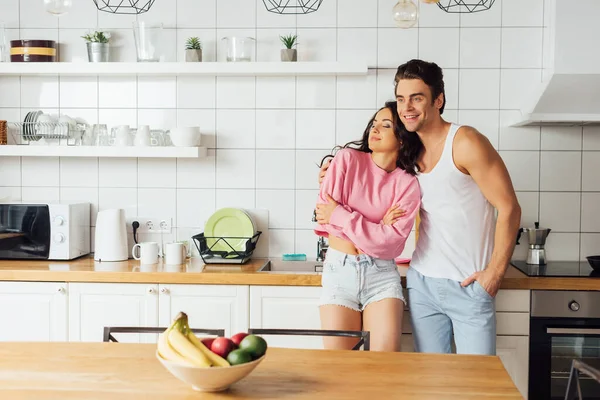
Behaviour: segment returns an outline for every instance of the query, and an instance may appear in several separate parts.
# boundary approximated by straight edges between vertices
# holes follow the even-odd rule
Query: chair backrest
[[[600,386],[600,370],[598,370],[578,359],[573,359],[567,386],[567,390],[565,396],[565,400],[583,400],[580,382],[580,373],[596,381]]]
[[[118,342],[112,334],[115,333],[157,333],[159,334],[165,331],[168,328],[154,327],[104,327],[103,338],[103,342]],[[190,329],[196,334],[202,334],[218,336],[223,337],[225,333],[224,329]]]
[[[250,328],[248,332],[249,334],[262,335],[284,335],[307,336],[324,336],[347,337],[355,337],[360,339],[356,345],[351,350],[360,350],[362,345],[364,351],[370,351],[370,331],[352,331],[330,330],[314,330],[292,329],[274,329]]]

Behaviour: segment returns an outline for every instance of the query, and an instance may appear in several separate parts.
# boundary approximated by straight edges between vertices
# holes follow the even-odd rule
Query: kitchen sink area
[[[258,272],[282,272],[305,273],[315,273],[320,274],[323,270],[323,264],[318,261],[287,261],[275,259],[270,259],[260,268]]]

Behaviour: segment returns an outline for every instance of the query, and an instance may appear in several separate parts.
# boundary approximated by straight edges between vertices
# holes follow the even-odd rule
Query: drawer
[[[496,310],[502,312],[523,312],[530,313],[530,290],[524,290],[504,289],[499,291],[496,297]]]

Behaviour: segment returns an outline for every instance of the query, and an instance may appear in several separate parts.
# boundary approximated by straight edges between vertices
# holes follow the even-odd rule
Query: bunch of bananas
[[[159,335],[158,344],[158,353],[163,359],[192,367],[201,367],[206,368],[213,367],[226,367],[230,366],[229,362],[223,358],[209,350],[194,334],[191,330],[188,323],[188,318],[185,313],[180,312],[171,325],[164,332]]]

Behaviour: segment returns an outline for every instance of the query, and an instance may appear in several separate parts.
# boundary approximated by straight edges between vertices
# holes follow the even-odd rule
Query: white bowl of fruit
[[[222,391],[248,375],[264,360],[267,348],[267,344],[262,337],[245,333],[239,333],[229,338],[222,337],[201,339],[195,336],[189,327],[186,313],[179,313],[171,326],[164,332],[159,335],[156,357],[169,372],[182,381],[192,386],[193,390],[211,392]]]

